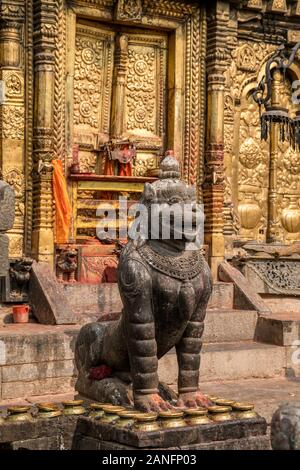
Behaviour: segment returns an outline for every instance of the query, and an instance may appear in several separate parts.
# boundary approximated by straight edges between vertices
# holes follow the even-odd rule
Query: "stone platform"
[[[0,426],[0,449],[59,450],[67,449],[80,450],[135,450],[139,449],[150,450],[221,450],[226,449],[239,450],[262,450],[270,448],[269,439],[266,434],[267,425],[265,420],[260,417],[244,420],[234,420],[221,423],[215,423],[204,425],[186,426],[186,427],[148,432],[138,432],[127,429],[119,429],[112,425],[103,424],[99,421],[83,416],[63,416],[49,420],[43,419],[36,419],[32,422],[21,422],[17,423],[7,422]]]

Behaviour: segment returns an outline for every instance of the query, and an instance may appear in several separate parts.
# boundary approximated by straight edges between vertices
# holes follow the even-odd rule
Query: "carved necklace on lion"
[[[190,280],[196,277],[203,271],[204,265],[204,259],[202,254],[198,251],[192,251],[188,250],[176,255],[164,255],[157,253],[149,244],[143,244],[137,251],[143,260],[153,268],[162,273],[182,281]]]

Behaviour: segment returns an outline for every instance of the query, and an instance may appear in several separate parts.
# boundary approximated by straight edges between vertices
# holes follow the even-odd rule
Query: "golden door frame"
[[[25,171],[27,184],[26,217],[26,252],[31,253],[38,260],[53,263],[54,249],[54,214],[52,188],[52,172],[51,159],[56,158],[62,159],[65,170],[68,166],[72,155],[73,84],[74,56],[76,21],[80,17],[88,20],[167,31],[169,35],[169,77],[167,94],[168,104],[168,137],[167,146],[173,148],[181,163],[183,177],[186,181],[197,185],[200,198],[204,171],[204,162],[206,75],[206,9],[195,1],[151,0],[27,0],[26,5],[26,42],[28,49],[26,60],[26,68],[28,79],[26,86],[27,91],[26,114],[29,123],[26,128]],[[34,100],[30,99],[34,94]]]
[[[235,212],[239,214],[240,227],[236,229],[235,238],[243,240],[256,240],[263,243],[268,242],[269,232],[275,227],[277,232],[276,236],[278,241],[282,243],[290,243],[299,240],[299,233],[292,236],[280,221],[284,209],[288,213],[290,207],[281,207],[278,196],[284,195],[283,188],[277,186],[278,157],[283,156],[278,144],[278,136],[274,135],[274,129],[267,142],[261,142],[259,137],[248,135],[247,141],[253,146],[248,151],[248,157],[242,153],[241,120],[242,114],[247,108],[250,113],[248,98],[262,78],[265,71],[265,64],[274,52],[272,51],[266,54],[256,73],[246,74],[239,90],[239,104],[234,109],[234,133],[230,144],[232,149],[231,155],[227,151],[227,162],[229,156],[231,160],[228,165],[229,174],[226,175],[231,179],[231,196]],[[256,147],[259,153],[256,157],[258,164],[265,167],[264,173],[265,177],[261,187],[257,186],[259,175],[254,173],[260,170],[257,164],[254,168],[249,158],[249,152],[253,152]],[[300,62],[296,60],[287,71],[287,77],[291,80],[300,80]],[[249,171],[251,175],[250,179],[257,182],[248,184],[242,181],[240,170],[248,167],[247,163],[242,161],[247,158],[249,159]],[[229,243],[227,247],[227,256],[231,253],[232,247]],[[296,213],[293,206],[289,215],[290,219]],[[260,122],[257,123],[256,134],[260,134]],[[258,117],[259,111],[257,104],[253,102]],[[300,172],[298,181],[299,189],[296,194],[300,194]],[[277,92],[278,105],[280,105],[280,97]],[[292,194],[286,194],[287,198],[291,198]],[[298,219],[300,215],[300,209],[298,208]],[[269,172],[272,165],[271,178]],[[273,179],[273,189],[271,184]]]

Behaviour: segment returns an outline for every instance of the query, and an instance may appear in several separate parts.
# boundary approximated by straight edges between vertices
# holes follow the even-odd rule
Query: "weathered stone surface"
[[[224,441],[216,441],[210,444],[193,444],[185,446],[164,448],[166,449],[158,448],[154,448],[150,450],[166,450],[170,451],[195,450],[270,450],[270,439],[266,436],[256,436],[258,437],[253,437],[237,439],[228,439]],[[77,443],[76,449],[83,450],[135,450],[135,447],[117,443],[104,441],[98,441],[92,438],[82,437]]]
[[[188,426],[180,428],[162,430],[144,433],[132,430],[120,429],[111,425],[102,424],[101,422],[84,417],[80,417],[78,420],[74,442],[76,447],[76,442],[82,438],[82,436],[101,441],[109,441],[138,448],[156,448],[167,449],[167,448],[188,446],[192,444],[211,444],[215,442],[230,440],[248,439],[256,436],[265,437],[267,428],[266,421],[261,417],[245,420],[234,420],[221,423],[214,423],[206,425],[194,426]]]
[[[59,441],[57,436],[52,436],[54,437],[48,437],[29,439],[13,442],[11,443],[9,448],[12,450],[59,450]]]
[[[71,308],[78,313],[78,317],[80,322],[94,321],[99,320],[104,321],[117,319],[119,317],[122,310],[122,303],[119,292],[118,287],[116,283],[105,283],[97,285],[75,283],[77,284],[66,284],[62,286],[69,301]]]
[[[273,416],[271,426],[271,440],[272,448],[276,450],[300,450],[300,402],[297,404],[284,404],[277,410]]]
[[[117,378],[113,377],[105,379],[98,381],[97,380],[91,381],[88,376],[84,377],[80,373],[75,387],[79,392],[81,396],[85,397],[104,403],[112,403],[116,405],[128,406],[132,404],[132,389],[130,394],[129,387],[125,383]]]
[[[118,288],[117,283],[103,283],[98,285],[74,283],[75,284],[63,284],[63,288],[71,307],[78,315],[79,323],[83,324],[90,321],[107,321],[119,319],[123,307]],[[208,309],[232,309],[233,305],[234,285],[231,283],[217,282],[213,284],[213,290],[208,305]]]
[[[57,360],[59,361],[43,362],[38,362],[26,364],[3,366],[2,369],[2,383],[20,381],[29,382],[46,378],[73,377],[76,373],[76,369],[75,364],[73,360]]]
[[[250,285],[248,280],[244,277],[242,273],[232,266],[226,261],[223,261],[219,266],[219,279],[224,282],[230,282],[234,283],[235,288],[235,292],[234,303],[235,308],[250,309],[256,310],[257,312],[267,314],[271,312],[267,305],[263,301],[259,295],[256,292]]]
[[[53,378],[49,378],[26,382],[24,381],[18,381],[12,382],[2,383],[1,391],[2,395],[1,399],[9,399],[21,397],[27,397],[36,395],[40,395],[54,393],[64,393],[71,392],[74,388],[75,382],[75,378],[71,377],[55,377]]]
[[[218,282],[214,282],[213,287],[212,293],[208,303],[208,309],[233,309],[234,291],[234,286],[232,283]]]
[[[59,360],[70,360],[74,358],[75,341],[78,332],[78,328],[69,327],[65,330],[60,327],[51,331],[39,331],[44,327],[40,327],[38,334],[29,324],[27,329],[24,328],[24,332],[20,331],[17,325],[13,325],[10,331],[7,327],[0,332],[0,340],[5,349],[6,365],[25,364],[44,362],[49,362]]]
[[[259,316],[256,329],[255,339],[262,342],[271,344],[275,344],[281,346],[289,346],[294,345],[295,341],[300,340],[300,313],[299,315],[299,319],[290,319],[288,314],[284,315],[274,314],[266,316]],[[284,302],[284,299],[281,300]]]
[[[200,368],[200,382],[207,382],[217,380],[234,380],[240,378],[258,378],[282,376],[285,374],[286,360],[286,353],[285,348],[246,341],[244,342],[205,344],[203,345]],[[159,370],[160,378],[168,384],[172,385],[176,384],[178,371],[176,363],[176,356],[175,351],[171,351],[159,361]]]
[[[0,181],[0,232],[4,232],[9,230],[13,227],[15,214],[15,197],[13,188],[8,184],[3,181]]]
[[[9,242],[8,236],[0,233],[0,277],[4,277],[8,274],[9,266],[8,254]]]
[[[32,266],[32,272],[29,284],[29,299],[35,316],[41,324],[72,324],[77,322],[77,315],[71,308],[61,285],[57,281],[55,275],[50,266],[46,263],[40,263],[34,262]]]
[[[266,424],[264,419],[259,417],[251,420],[235,420],[224,423],[214,423],[203,426],[191,426],[148,433],[142,433],[124,429],[119,429],[110,425],[104,425],[95,420],[80,416],[63,416],[43,421],[36,419],[32,422],[24,422],[14,423],[8,421],[1,425],[0,442],[0,450],[8,449],[15,450],[19,449],[36,450],[61,450],[65,449],[82,450],[110,450],[145,449],[175,450],[217,449],[269,449],[269,441],[266,435]]]
[[[225,310],[220,309],[216,310],[207,310],[203,337],[203,341],[207,343],[228,342],[250,340],[254,339],[257,320],[257,312],[252,310]]]
[[[1,425],[0,440],[0,448],[13,449],[50,450],[55,450],[71,449],[73,439],[78,420],[78,416],[63,416],[51,419],[43,420],[36,419],[32,422],[15,422],[15,423],[7,421]]]

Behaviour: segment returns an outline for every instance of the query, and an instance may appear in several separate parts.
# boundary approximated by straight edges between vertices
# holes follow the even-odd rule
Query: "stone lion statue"
[[[118,285],[123,304],[122,315],[118,321],[103,323],[92,323],[82,327],[77,340],[75,357],[79,375],[77,390],[82,393],[100,401],[127,402],[121,389],[117,387],[118,401],[115,392],[116,380],[126,384],[132,383],[132,395],[135,407],[143,411],[155,411],[166,410],[172,406],[160,393],[158,373],[158,360],[175,346],[179,370],[178,379],[178,394],[177,405],[191,407],[211,404],[199,391],[199,375],[201,342],[207,305],[212,289],[212,283],[209,268],[196,243],[199,230],[198,206],[196,202],[195,188],[180,180],[179,164],[172,155],[167,154],[160,164],[160,178],[152,184],[146,183],[141,201],[147,209],[148,237],[138,237],[130,240],[121,252],[118,270]],[[90,370],[99,367],[107,366],[111,377],[98,381],[90,381]],[[188,228],[182,222],[178,223],[168,209],[175,204],[177,208],[184,208],[185,217],[192,222]],[[152,227],[154,215],[159,222],[156,227]],[[103,395],[104,388],[110,392]]]

